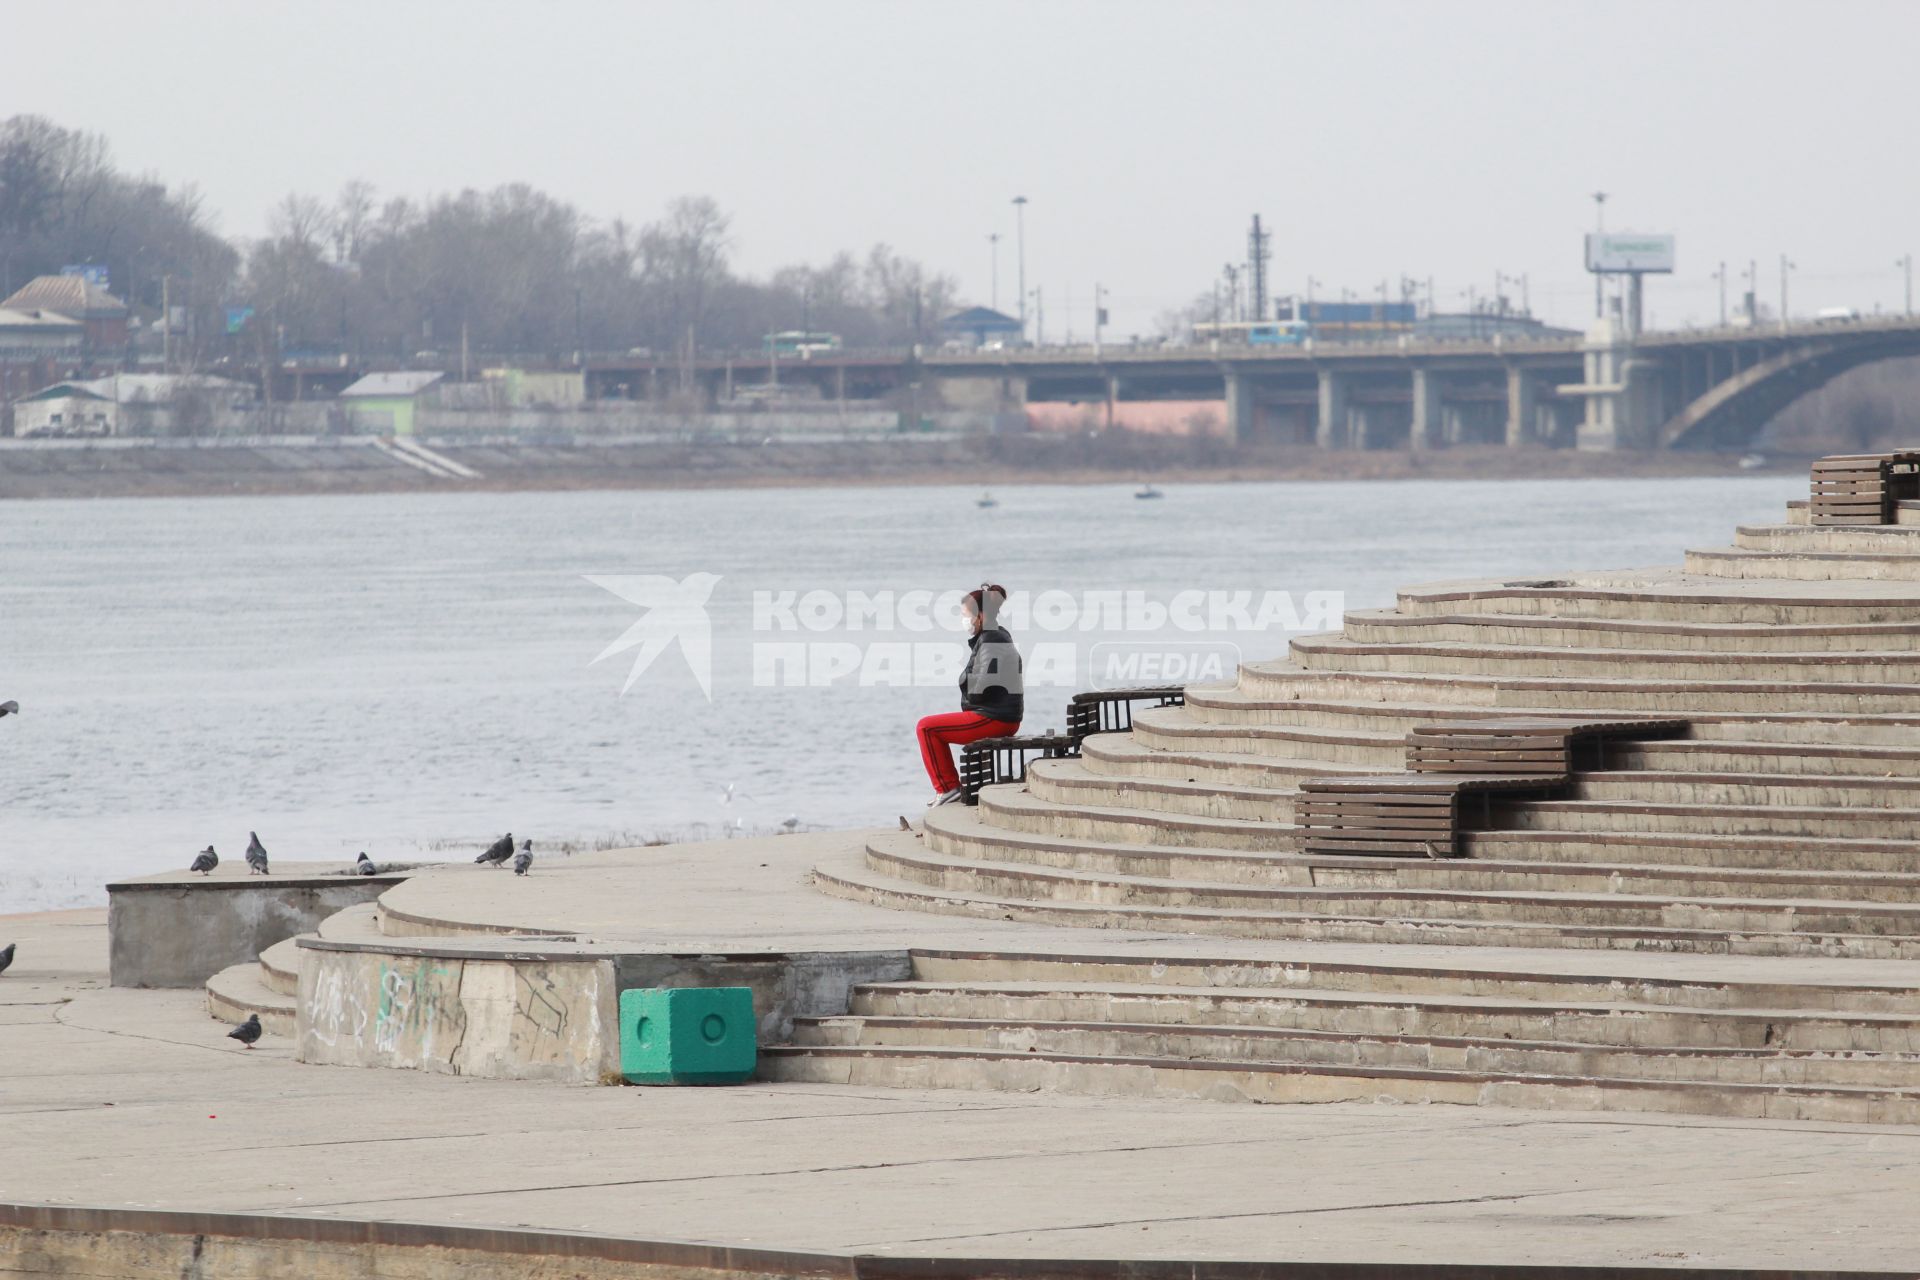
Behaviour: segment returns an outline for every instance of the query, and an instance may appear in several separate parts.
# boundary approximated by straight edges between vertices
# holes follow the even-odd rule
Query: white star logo
[[[642,617],[597,655],[589,665],[638,646],[638,650],[621,692],[624,696],[659,655],[677,641],[686,660],[706,699],[711,702],[711,625],[705,606],[720,576],[707,573],[694,573],[679,581],[662,575],[607,576],[585,575],[588,581],[646,610]]]

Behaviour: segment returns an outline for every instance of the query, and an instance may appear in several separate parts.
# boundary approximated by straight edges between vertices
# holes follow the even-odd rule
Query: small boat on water
[[[989,492],[983,491],[976,499],[976,507],[984,509],[998,507],[998,500]]]
[[[1134,498],[1140,500],[1159,499],[1163,497],[1163,493],[1150,483],[1143,483],[1133,494]]]

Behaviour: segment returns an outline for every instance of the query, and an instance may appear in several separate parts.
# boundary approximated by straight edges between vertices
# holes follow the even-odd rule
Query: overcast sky
[[[883,241],[956,275],[972,301],[992,296],[988,233],[1001,232],[999,302],[1016,309],[1013,195],[1027,195],[1027,278],[1044,292],[1049,337],[1087,336],[1095,281],[1110,289],[1117,332],[1144,330],[1156,312],[1207,289],[1225,262],[1243,259],[1248,216],[1258,210],[1274,230],[1273,291],[1374,296],[1382,279],[1433,278],[1443,310],[1524,271],[1536,312],[1579,324],[1592,306],[1579,240],[1604,189],[1608,226],[1677,234],[1680,274],[1650,286],[1652,318],[1664,326],[1718,316],[1717,263],[1737,278],[1757,259],[1761,297],[1778,302],[1780,253],[1793,257],[1792,308],[1903,306],[1899,258],[1920,246],[1920,167],[1914,146],[1920,5],[1902,0],[1665,0],[1655,3],[1464,2],[1128,3],[797,0],[787,3],[396,0],[286,4],[5,0],[0,116],[30,112],[107,135],[120,165],[200,185],[228,235],[258,235],[270,206],[291,189],[330,195],[351,177],[412,197],[524,179],[601,217],[648,221],[676,194],[711,194],[733,215],[737,266],[750,273]]]

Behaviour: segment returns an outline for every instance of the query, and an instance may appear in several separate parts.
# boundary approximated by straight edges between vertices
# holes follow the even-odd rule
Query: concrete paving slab
[[[0,918],[0,935],[22,944],[16,967],[0,978],[0,1008],[16,1016],[50,1008],[52,1016],[0,1029],[0,1201],[227,1211],[547,1228],[829,1251],[1007,1255],[1883,1268],[1920,1267],[1920,1130],[1442,1107],[1236,1105],[782,1085],[711,1089],[594,1088],[301,1065],[275,1036],[250,1052],[227,1040],[193,992],[107,989],[104,912]]]

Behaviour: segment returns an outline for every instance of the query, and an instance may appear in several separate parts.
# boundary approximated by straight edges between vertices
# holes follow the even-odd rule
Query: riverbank
[[[1710,453],[1584,453],[1566,450],[1469,446],[1424,453],[1395,450],[1329,452],[1305,446],[1232,448],[1215,441],[1027,436],[910,437],[854,440],[550,440],[451,442],[431,439],[427,456],[375,440],[267,437],[228,441],[0,442],[0,499],[480,491],[650,490],[885,485],[954,485],[1001,487],[1025,484],[1203,483],[1428,479],[1541,479],[1742,475],[1736,456]],[[1806,458],[1772,458],[1764,471],[1801,472]]]

